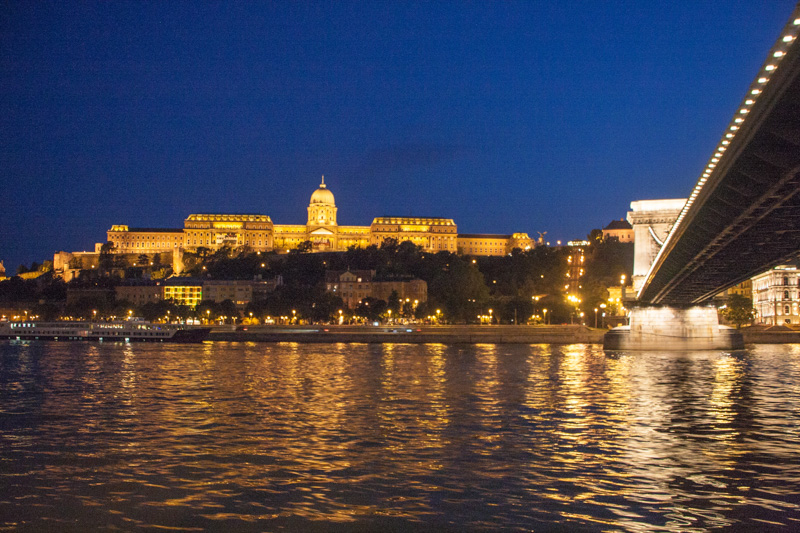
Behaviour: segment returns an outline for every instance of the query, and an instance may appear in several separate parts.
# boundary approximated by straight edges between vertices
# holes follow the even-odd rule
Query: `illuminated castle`
[[[271,251],[284,252],[310,244],[310,251],[344,251],[351,247],[365,247],[372,244],[379,245],[386,239],[394,239],[398,242],[410,241],[429,252],[446,251],[471,255],[505,255],[514,248],[527,249],[534,247],[534,243],[525,232],[511,235],[458,234],[455,222],[447,218],[376,217],[370,226],[339,226],[337,222],[337,210],[333,193],[327,188],[323,176],[321,184],[312,194],[307,210],[308,216],[306,225],[290,225],[274,224],[269,216],[257,214],[192,214],[185,219],[183,228],[174,229],[152,228],[131,228],[125,225],[114,225],[107,233],[107,241],[114,244],[116,253],[134,253],[145,254],[183,250],[192,251],[202,247],[213,251],[226,246],[233,248],[246,247],[255,251]],[[101,243],[97,243],[96,252],[100,251]]]

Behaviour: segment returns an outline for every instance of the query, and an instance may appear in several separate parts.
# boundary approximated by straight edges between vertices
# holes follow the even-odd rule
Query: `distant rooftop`
[[[473,234],[459,233],[457,238],[488,238],[503,239],[507,239],[512,238],[512,235],[498,234]]]
[[[632,229],[632,225],[625,220],[621,219],[619,220],[614,220],[609,223],[603,230],[628,230]]]
[[[373,220],[373,224],[377,223],[380,224],[417,224],[440,225],[456,225],[453,219],[438,217],[406,217],[384,216],[382,217],[377,217]]]
[[[173,228],[138,228],[134,227],[127,230],[130,232],[140,232],[163,233],[182,233],[184,229],[180,228],[177,229]]]
[[[186,221],[250,221],[269,222],[270,220],[269,216],[261,214],[192,214],[187,217]]]

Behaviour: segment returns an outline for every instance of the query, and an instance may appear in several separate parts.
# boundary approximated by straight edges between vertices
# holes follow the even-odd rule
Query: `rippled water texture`
[[[800,346],[762,346],[739,352],[606,354],[595,346],[310,345],[208,343],[192,346],[55,343],[1,344],[0,352],[0,527],[33,531],[160,528],[251,531],[559,530],[702,531],[711,529],[800,530]]]

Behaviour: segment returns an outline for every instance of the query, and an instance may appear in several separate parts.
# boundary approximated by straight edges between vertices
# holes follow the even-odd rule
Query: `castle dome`
[[[318,189],[313,192],[310,200],[310,204],[335,204],[334,197],[333,193],[329,190],[327,188],[324,182],[324,174],[322,177],[322,181]]]

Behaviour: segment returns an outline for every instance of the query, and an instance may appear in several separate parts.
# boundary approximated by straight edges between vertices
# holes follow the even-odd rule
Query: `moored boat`
[[[202,342],[210,332],[210,328],[188,328],[182,325],[157,324],[141,321],[115,321],[111,322],[65,321],[44,322],[38,321],[27,321],[23,322],[7,322],[0,325],[0,339],[25,340],[122,342],[177,342],[181,343]]]

